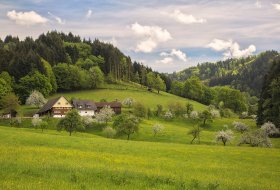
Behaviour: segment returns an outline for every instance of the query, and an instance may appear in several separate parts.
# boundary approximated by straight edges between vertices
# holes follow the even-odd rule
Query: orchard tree
[[[114,127],[117,131],[117,133],[122,134],[128,135],[127,136],[127,140],[129,140],[131,135],[137,132],[138,132],[139,128],[139,120],[136,116],[129,114],[130,115],[124,114],[120,114],[122,115],[117,116],[114,121],[113,125]]]
[[[193,139],[191,141],[191,145],[195,139],[198,139],[199,144],[200,142],[200,136],[201,130],[199,126],[199,125],[195,126],[194,125],[193,129],[191,129],[188,133],[188,134],[193,136]]]
[[[163,126],[160,124],[156,124],[152,127],[153,131],[154,137],[159,133],[160,133],[164,130],[164,126]]]
[[[38,117],[34,117],[31,122],[33,127],[36,129],[41,125],[42,121],[43,120]]]
[[[83,125],[84,125],[86,129],[91,127],[94,121],[94,119],[92,117],[88,116],[82,118]]]
[[[268,136],[272,136],[278,134],[279,134],[279,129],[277,128],[276,127],[272,122],[268,122],[264,123],[261,127],[261,131],[262,129]]]
[[[208,110],[204,110],[202,113],[201,112],[199,117],[202,119],[203,125],[204,126],[205,126],[207,121],[212,121],[213,116],[212,115]]]
[[[42,107],[47,101],[42,94],[38,91],[34,90],[29,96],[26,101],[26,105],[30,105],[35,106],[38,108]]]
[[[57,128],[59,131],[63,129],[70,133],[69,134],[71,137],[71,134],[75,131],[82,129],[84,129],[84,128],[82,124],[82,119],[77,110],[73,109],[67,113],[65,117],[60,120],[57,126]]]
[[[222,141],[224,146],[225,146],[227,142],[231,141],[233,138],[233,132],[230,130],[225,130],[227,131],[221,130],[223,131],[219,131],[216,135],[216,140],[217,142]]]
[[[115,113],[111,107],[109,106],[105,106],[105,107],[101,109],[99,113],[97,113],[95,117],[97,121],[97,122],[102,123],[106,123],[107,126],[108,121],[110,121]]]
[[[241,122],[237,122],[235,121],[232,123],[235,129],[236,130],[240,132],[241,133],[243,133],[249,130],[248,126],[245,124]]]

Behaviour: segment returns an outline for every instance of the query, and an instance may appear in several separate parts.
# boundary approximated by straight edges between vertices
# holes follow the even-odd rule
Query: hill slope
[[[274,60],[279,57],[279,53],[275,51],[267,51],[258,55],[245,58],[237,59],[229,59],[224,61],[220,61],[215,63],[204,63],[200,64],[196,67],[192,67],[184,70],[175,74],[171,75],[173,79],[178,80],[185,80],[190,77],[194,75],[198,76],[202,80],[203,80],[211,86],[224,85],[228,85],[232,87],[249,93],[252,95],[259,96],[261,90],[264,77],[267,73],[271,67]]]
[[[43,189],[177,189],[214,189],[217,184],[219,189],[227,189],[231,190],[240,189],[253,190],[272,189],[279,189],[279,173],[276,166],[279,162],[280,149],[272,149],[237,147],[195,146],[175,144],[125,141],[105,139],[92,135],[77,133],[70,138],[68,134],[51,131],[43,134],[33,129],[19,129],[4,127],[0,127],[0,160],[1,168],[0,189]]]

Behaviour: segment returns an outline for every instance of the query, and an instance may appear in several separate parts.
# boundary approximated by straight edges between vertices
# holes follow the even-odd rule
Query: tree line
[[[5,94],[14,93],[19,97],[21,103],[25,103],[27,98],[33,90],[39,91],[46,97],[58,91],[65,91],[97,88],[105,82],[109,83],[113,83],[119,80],[126,81],[131,81],[159,90],[170,90],[171,82],[167,75],[155,72],[150,68],[138,62],[133,62],[129,56],[125,56],[120,50],[111,44],[102,42],[97,39],[93,40],[89,39],[82,39],[78,36],[73,35],[71,32],[68,34],[52,31],[41,35],[35,40],[30,37],[28,37],[21,41],[18,37],[7,35],[3,42],[0,38],[0,100]]]

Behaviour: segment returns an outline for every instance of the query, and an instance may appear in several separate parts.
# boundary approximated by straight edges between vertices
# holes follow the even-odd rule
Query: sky
[[[0,36],[3,40],[6,35],[18,36],[21,40],[28,36],[36,38],[41,34],[53,30],[73,33],[87,39],[93,39],[97,38],[105,42],[111,43],[116,46],[124,53],[136,61],[141,62],[157,71],[170,73],[175,71],[179,71],[206,61],[212,62],[229,58],[239,58],[260,53],[267,50],[275,50],[280,51],[280,0],[163,0],[79,0],[0,0]]]

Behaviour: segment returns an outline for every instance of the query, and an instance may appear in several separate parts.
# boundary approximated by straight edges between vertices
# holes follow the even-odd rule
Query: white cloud
[[[234,42],[231,40],[226,41],[218,39],[214,39],[212,42],[207,45],[207,47],[211,48],[216,51],[224,51],[224,53],[223,54],[225,59],[230,58],[237,58],[246,57],[253,54],[256,50],[256,48],[254,45],[250,45],[248,48],[241,50],[239,44],[236,42]]]
[[[92,10],[88,10],[86,16],[86,18],[90,18],[92,15]]]
[[[174,19],[178,22],[185,24],[201,23],[203,23],[207,22],[206,19],[198,18],[196,18],[192,15],[188,15],[183,13],[179,10],[174,10],[174,11],[171,15],[170,13],[170,17]]]
[[[173,58],[169,57],[166,57],[161,60],[156,61],[156,63],[165,64],[165,65],[169,65],[173,64]]]
[[[24,12],[17,12],[14,10],[10,11],[8,11],[7,14],[8,18],[15,21],[17,24],[22,25],[30,25],[43,24],[48,22],[48,19],[40,15],[34,11]]]
[[[56,20],[58,24],[65,24],[65,20],[63,20],[59,17],[55,15],[50,12],[48,12],[49,15]]]
[[[280,11],[280,3],[276,4],[272,4],[275,9]]]
[[[165,42],[171,39],[172,39],[171,34],[165,29],[160,28],[162,27],[156,26],[147,26],[141,25],[136,22],[137,23],[132,24],[131,27],[132,31],[140,38],[143,40],[137,44],[136,51],[139,52],[144,52],[146,53],[151,52],[157,47],[158,43],[163,42]]]
[[[255,6],[258,8],[262,8],[262,5],[260,1],[258,0],[255,2]]]
[[[185,62],[187,61],[187,57],[186,54],[179,50],[173,49],[172,49],[170,53],[163,52],[159,55],[161,56],[168,57],[174,57],[174,56],[180,60],[184,61]]]

